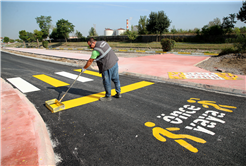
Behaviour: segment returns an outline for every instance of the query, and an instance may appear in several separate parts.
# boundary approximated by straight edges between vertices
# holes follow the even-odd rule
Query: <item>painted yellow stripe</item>
[[[68,83],[61,81],[46,75],[42,74],[40,75],[34,75],[32,76],[43,81],[55,87],[58,87],[70,85]]]
[[[95,76],[102,77],[102,75],[97,72],[91,71],[89,71],[87,70],[83,73],[88,74]],[[81,72],[81,69],[76,69],[73,71]]]
[[[178,52],[178,54],[191,54],[191,52]]]
[[[100,97],[104,97],[106,92],[102,92],[86,96],[70,100],[62,102],[65,106],[65,109],[62,110],[68,109],[79,106],[93,102],[98,101]],[[122,87],[121,88],[121,93],[125,93],[141,88],[154,84],[155,83],[144,81],[143,81],[136,83],[132,84]],[[113,97],[116,93],[114,88],[111,92],[111,93]],[[57,107],[57,105],[53,104],[51,105],[49,105],[53,108]],[[61,109],[60,111],[62,111]]]
[[[220,54],[210,53],[204,53],[204,55],[211,55],[216,56]]]
[[[168,52],[159,51],[155,51],[155,53],[166,53]]]
[[[136,50],[136,52],[144,52],[146,51],[140,50]]]

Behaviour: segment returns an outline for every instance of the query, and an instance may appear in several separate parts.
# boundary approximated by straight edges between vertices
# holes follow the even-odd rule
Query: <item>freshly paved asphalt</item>
[[[123,98],[119,99],[114,99],[110,102],[94,102],[57,113],[53,114],[44,106],[44,101],[60,97],[67,89],[67,87],[55,88],[32,77],[32,75],[39,74],[46,74],[66,82],[71,82],[71,80],[54,75],[54,72],[63,71],[79,74],[73,71],[74,67],[38,61],[6,54],[2,53],[2,78],[21,77],[42,89],[36,92],[27,93],[26,97],[33,103],[45,122],[51,134],[51,139],[54,145],[54,151],[60,160],[56,165],[192,165],[242,165],[246,162],[245,157],[245,121],[246,115],[245,98],[193,89],[167,83],[163,83],[147,79],[121,75],[120,78],[122,86],[127,85],[141,81],[147,81],[154,82],[154,84],[140,89],[123,94]],[[198,153],[194,153],[181,146],[176,142],[170,138],[166,138],[166,142],[161,142],[152,135],[153,130],[145,125],[146,122],[153,122],[156,126],[165,129],[172,127],[177,127],[181,130],[175,131],[170,131],[177,134],[188,134],[206,140],[206,143],[198,143],[188,139],[183,139],[198,149]],[[68,100],[104,91],[101,81],[101,78],[88,75],[86,76],[95,80],[93,82],[83,83],[76,83],[64,100]],[[167,116],[185,106],[190,104],[202,108],[180,124],[174,124],[166,121],[159,117]],[[217,111],[212,115],[217,118],[203,123],[209,123],[214,128],[209,128],[207,124],[205,125],[207,129],[216,133],[213,135],[199,131],[191,130],[185,128],[209,110]],[[211,106],[207,107],[198,103],[190,103],[186,102],[191,98],[198,98],[202,100],[214,101],[219,105],[235,106],[237,108],[231,108],[232,112],[227,112],[216,109]],[[225,113],[220,118],[218,113]],[[202,121],[197,123],[204,127]]]

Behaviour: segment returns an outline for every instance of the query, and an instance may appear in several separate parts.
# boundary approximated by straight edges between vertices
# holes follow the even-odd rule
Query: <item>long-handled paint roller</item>
[[[79,77],[83,72],[81,71],[78,76],[66,92],[61,98],[59,101],[57,99],[53,99],[46,101],[45,102],[46,107],[53,113],[55,113],[59,111],[61,111],[65,109],[65,105],[61,102],[62,100],[73,85],[77,80]]]

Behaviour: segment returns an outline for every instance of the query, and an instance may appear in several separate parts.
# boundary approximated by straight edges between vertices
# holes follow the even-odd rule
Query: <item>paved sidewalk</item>
[[[47,131],[46,126],[43,120],[34,106],[19,90],[15,89],[11,85],[1,78],[1,165],[5,166],[10,165],[43,165],[55,165],[54,154],[50,139]]]

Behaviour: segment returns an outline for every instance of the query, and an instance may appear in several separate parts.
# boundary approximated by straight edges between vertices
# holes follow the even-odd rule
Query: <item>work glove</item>
[[[83,73],[87,70],[83,67],[82,69],[81,69],[82,74]]]

